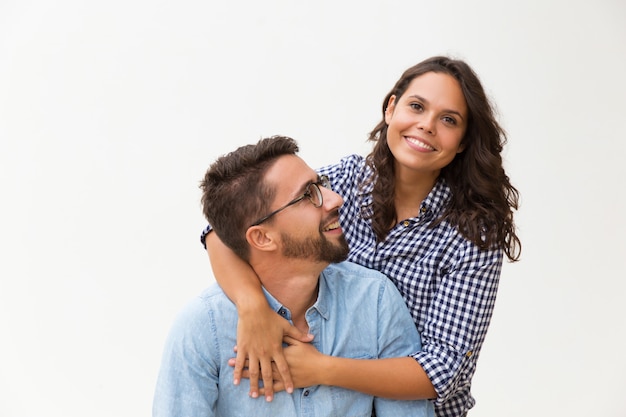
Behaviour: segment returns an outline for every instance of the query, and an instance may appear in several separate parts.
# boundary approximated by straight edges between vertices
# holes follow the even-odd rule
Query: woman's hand
[[[269,308],[267,304],[263,307],[256,308],[247,312],[240,311],[237,332],[236,358],[229,360],[229,364],[234,367],[234,384],[238,385],[242,377],[250,378],[250,397],[257,398],[260,394],[265,396],[266,401],[272,401],[274,392],[273,385],[275,373],[282,382],[281,389],[291,393],[294,387],[289,365],[285,358],[282,343],[284,337],[299,343],[312,341],[313,336],[303,333]],[[258,384],[259,377],[261,375],[265,389],[259,392]],[[244,365],[247,369],[244,374]]]
[[[321,376],[324,375],[325,360],[327,356],[322,354],[311,344],[286,335],[282,340],[289,345],[284,349],[282,353],[281,359],[286,361],[288,371],[290,375],[290,388],[287,390],[287,383],[284,377],[285,373],[280,371],[278,362],[274,361],[271,365],[273,382],[273,386],[267,383],[263,374],[264,387],[259,390],[261,395],[268,395],[268,389],[271,394],[285,390],[291,393],[294,387],[299,388],[315,385],[319,385],[323,384]],[[245,378],[250,378],[252,386],[252,375],[248,361],[244,362],[244,366],[248,368],[240,374]],[[235,366],[235,359],[230,359],[228,365]]]
[[[323,378],[327,355],[320,353],[311,343],[298,340],[286,335],[282,340],[289,345],[284,350],[284,355],[288,365],[294,387],[299,388],[316,385],[320,385],[324,384]]]

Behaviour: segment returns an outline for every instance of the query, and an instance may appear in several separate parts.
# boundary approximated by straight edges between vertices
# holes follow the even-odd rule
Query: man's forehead
[[[279,185],[284,185],[286,189],[292,189],[295,187],[303,187],[307,182],[314,181],[317,177],[317,173],[310,167],[299,157],[295,155],[286,155],[279,157],[266,174],[266,180],[271,183]]]

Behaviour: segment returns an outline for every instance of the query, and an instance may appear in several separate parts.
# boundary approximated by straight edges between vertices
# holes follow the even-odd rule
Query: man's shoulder
[[[235,307],[219,287],[215,284],[205,289],[185,303],[175,316],[170,331],[172,340],[190,340],[197,341],[200,345],[202,340],[211,340],[214,338],[225,336],[229,328],[236,329],[237,312]]]
[[[362,265],[349,261],[345,261],[334,264],[331,264],[326,267],[325,271],[330,271],[336,274],[343,274],[350,275],[357,274],[361,276],[365,276],[373,278],[385,278],[385,274],[375,269],[368,268]]]
[[[345,278],[362,280],[365,279],[375,281],[386,281],[387,277],[380,272],[349,261],[346,261],[329,265],[324,271],[325,274],[330,275],[340,275]]]
[[[193,318],[201,320],[207,318],[207,314],[212,314],[216,312],[220,314],[226,314],[232,305],[233,310],[234,306],[220,287],[215,283],[214,283],[189,300],[184,306],[178,315],[188,318],[186,319],[193,319]]]
[[[398,290],[391,280],[385,275],[379,271],[362,266],[348,261],[330,265],[323,271],[323,279],[328,290],[334,294],[334,296],[344,297],[348,296],[352,300],[359,300],[363,303],[369,302],[380,303],[398,303],[405,305]]]

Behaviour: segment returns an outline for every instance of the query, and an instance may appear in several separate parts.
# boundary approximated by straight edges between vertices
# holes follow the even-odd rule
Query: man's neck
[[[253,266],[256,272],[266,290],[284,306],[291,312],[292,320],[295,326],[300,330],[304,332],[308,332],[308,325],[305,318],[306,311],[317,302],[319,286],[319,277],[322,271],[328,264],[312,265],[310,261],[303,262],[294,261]]]

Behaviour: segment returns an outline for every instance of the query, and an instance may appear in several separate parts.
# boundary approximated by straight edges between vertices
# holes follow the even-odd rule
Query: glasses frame
[[[327,175],[319,176],[318,181],[308,184],[305,192],[301,195],[292,200],[283,206],[260,218],[249,226],[250,227],[257,226],[268,220],[268,219],[287,208],[301,201],[306,198],[317,208],[321,207],[323,204],[323,195],[320,186],[324,188],[331,189],[330,181]],[[319,204],[314,203],[313,192],[319,199]]]

